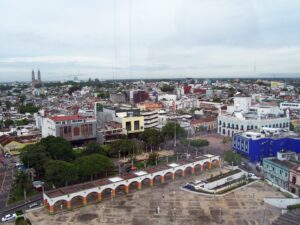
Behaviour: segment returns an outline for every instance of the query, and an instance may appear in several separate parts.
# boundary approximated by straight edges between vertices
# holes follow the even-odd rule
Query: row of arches
[[[161,184],[170,182],[175,179],[195,174],[200,174],[203,170],[207,170],[213,167],[218,167],[220,163],[219,160],[213,160],[211,163],[207,161],[203,165],[199,164],[193,166],[188,166],[183,169],[178,169],[173,172],[169,171],[163,174],[157,174],[152,178],[146,177],[139,182],[135,180],[131,182],[126,185],[122,183],[114,188],[110,187],[105,188],[100,192],[93,191],[89,193],[85,196],[81,195],[77,195],[68,200],[66,199],[60,200],[55,202],[51,205],[48,204],[47,200],[44,200],[44,205],[48,207],[50,213],[52,214],[56,212],[73,209],[84,206],[88,204],[98,203],[104,200],[111,200],[115,197],[124,195],[135,192],[143,188],[150,187]]]

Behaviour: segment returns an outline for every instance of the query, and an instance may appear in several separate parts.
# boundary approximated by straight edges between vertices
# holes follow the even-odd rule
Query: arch
[[[171,171],[167,172],[164,174],[164,180],[167,181],[172,181],[173,179],[173,172],[169,172]]]
[[[192,173],[192,169],[193,171],[192,166],[187,166],[184,170],[185,174],[187,175],[191,175]]]
[[[115,191],[116,195],[123,195],[127,193],[127,190],[130,190],[126,188],[128,188],[129,187],[124,184],[121,184],[119,185],[115,188]]]
[[[107,200],[112,198],[112,194],[113,190],[112,188],[106,188],[102,190],[102,200]]]
[[[82,195],[76,195],[78,196],[74,196],[70,201],[72,208],[82,207],[84,204],[83,202],[85,197],[81,196]]]
[[[54,203],[54,212],[58,212],[67,210],[67,200],[61,199],[63,200],[59,200]]]
[[[183,177],[185,174],[183,167],[182,169],[180,168],[176,170],[175,173],[175,177],[178,178]]]
[[[153,184],[155,185],[156,184],[160,184],[161,183],[161,179],[162,175],[158,175],[160,174],[156,175],[153,177]]]
[[[220,161],[218,159],[214,159],[213,161],[212,159],[211,166],[214,168],[216,168],[220,166]]]
[[[202,165],[200,164],[195,164],[194,168],[195,174],[200,174],[202,170]]]
[[[212,164],[208,161],[205,161],[202,166],[204,170],[210,169],[211,165]]]
[[[146,187],[151,186],[151,183],[150,178],[147,177],[145,178],[141,181],[141,187]]]
[[[87,203],[93,203],[98,202],[98,192],[94,191],[92,192],[91,192],[86,196],[87,200]]]
[[[129,189],[129,192],[134,192],[138,190],[139,188],[139,182],[138,181],[134,181],[132,182],[128,185]]]

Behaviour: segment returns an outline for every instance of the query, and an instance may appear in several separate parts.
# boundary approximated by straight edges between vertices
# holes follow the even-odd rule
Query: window
[[[79,127],[75,127],[73,130],[74,136],[79,136],[80,134],[80,128]]]
[[[134,130],[139,130],[140,129],[140,125],[139,121],[134,121]]]
[[[127,131],[131,131],[131,122],[129,121],[127,122],[126,123],[126,129]]]

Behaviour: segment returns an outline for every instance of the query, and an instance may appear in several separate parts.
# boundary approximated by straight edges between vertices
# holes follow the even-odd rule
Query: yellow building
[[[129,134],[143,132],[144,130],[144,117],[142,116],[127,116],[125,117],[121,117],[122,119],[122,128],[127,130],[128,135]]]

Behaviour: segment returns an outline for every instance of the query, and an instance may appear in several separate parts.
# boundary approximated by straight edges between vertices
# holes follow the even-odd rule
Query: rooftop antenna
[[[128,35],[129,41],[128,39],[129,43],[129,76],[131,79],[131,74],[132,70],[131,72],[132,55],[131,52],[132,54],[132,39],[131,41],[132,35],[131,37],[132,29],[132,0],[128,0],[128,21],[129,37]]]

